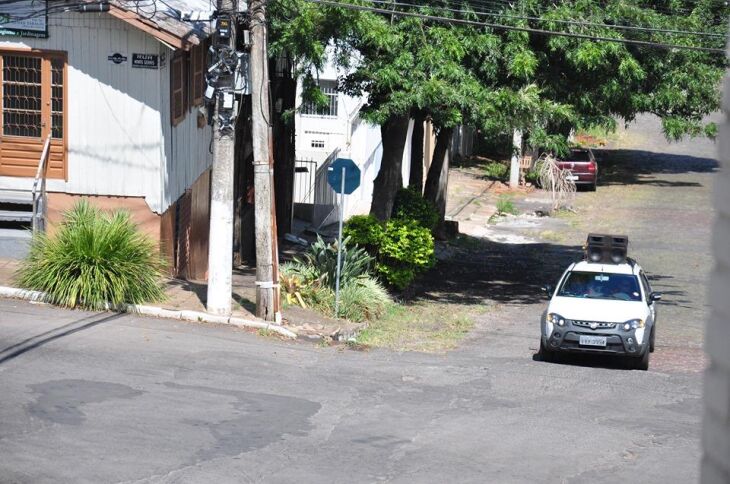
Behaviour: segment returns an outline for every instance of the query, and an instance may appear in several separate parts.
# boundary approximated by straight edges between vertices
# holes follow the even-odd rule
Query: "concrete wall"
[[[713,242],[716,265],[710,282],[709,295],[712,311],[707,327],[706,336],[706,350],[710,357],[710,366],[705,373],[704,390],[705,410],[703,428],[703,443],[704,455],[702,465],[702,482],[708,484],[730,483],[730,300],[728,296],[730,292],[730,175],[727,170],[730,159],[730,120],[726,119],[720,127],[718,138],[718,157],[722,166],[715,180],[714,196],[716,211],[716,217]],[[725,80],[723,111],[730,115],[730,75]]]

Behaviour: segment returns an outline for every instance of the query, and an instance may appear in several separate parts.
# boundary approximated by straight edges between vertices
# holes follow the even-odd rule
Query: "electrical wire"
[[[443,17],[412,12],[399,11],[396,15],[453,24],[469,25],[480,27],[487,27],[498,30],[519,31],[543,35],[568,37],[596,41],[611,42],[665,49],[678,49],[714,53],[724,54],[726,49],[696,46],[691,46],[639,40],[606,37],[575,33],[505,25],[501,24]],[[393,12],[387,9],[357,5],[328,0],[304,0],[308,2],[354,10],[365,11],[389,15]]]
[[[439,10],[443,10],[455,13],[464,14],[473,14],[479,16],[489,16],[522,20],[527,20],[556,23],[569,25],[598,27],[610,29],[642,31],[643,32],[653,32],[677,34],[726,38],[725,34],[708,32],[655,28],[639,26],[608,24],[582,21],[558,19],[554,19],[539,17],[507,14],[495,11],[476,11],[462,10],[445,7],[433,7]],[[425,4],[412,4],[386,0],[365,0],[371,3],[387,5],[428,8],[432,6]]]

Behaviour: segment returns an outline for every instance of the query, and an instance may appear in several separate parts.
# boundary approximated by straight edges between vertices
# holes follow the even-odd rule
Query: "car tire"
[[[595,192],[597,188],[597,182],[593,182],[588,188],[589,191]]]
[[[650,355],[651,351],[647,348],[642,356],[636,359],[634,363],[634,367],[636,370],[647,371],[649,367]]]
[[[655,350],[655,326],[653,326],[652,329],[650,337],[649,346],[649,351],[653,353]]]
[[[556,359],[556,353],[553,351],[546,348],[541,337],[540,344],[540,348],[538,354],[540,361],[549,362],[554,362]]]

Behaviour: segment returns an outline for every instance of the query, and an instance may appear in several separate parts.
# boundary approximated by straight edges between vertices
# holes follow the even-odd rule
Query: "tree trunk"
[[[439,226],[444,222],[445,216],[447,196],[448,174],[449,167],[448,158],[448,151],[452,138],[453,128],[441,128],[437,134],[433,157],[427,176],[424,193],[424,197],[434,204],[439,214]]]
[[[270,71],[275,73],[271,83],[274,103],[273,122],[273,135],[274,177],[275,183],[277,232],[281,236],[291,231],[291,222],[292,218],[295,159],[294,124],[293,119],[289,122],[284,119],[283,114],[288,110],[294,109],[296,100],[296,82],[291,75],[291,68],[281,70],[281,74],[277,76],[277,59],[270,60]]]
[[[424,159],[424,125],[425,117],[421,114],[416,114],[414,120],[414,126],[412,134],[411,151],[411,157],[409,181],[409,187],[417,189],[418,193],[423,193]]]
[[[372,201],[370,213],[380,220],[386,220],[390,218],[396,193],[402,186],[402,161],[409,125],[409,116],[404,114],[399,116],[391,116],[381,127],[382,146],[383,146],[381,166],[378,174],[374,181]]]

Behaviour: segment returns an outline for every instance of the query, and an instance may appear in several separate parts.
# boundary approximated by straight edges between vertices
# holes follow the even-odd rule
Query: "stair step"
[[[32,192],[23,190],[0,190],[0,204],[23,204],[32,205]]]
[[[5,222],[32,222],[32,212],[30,211],[4,210],[0,210],[0,221]]]

